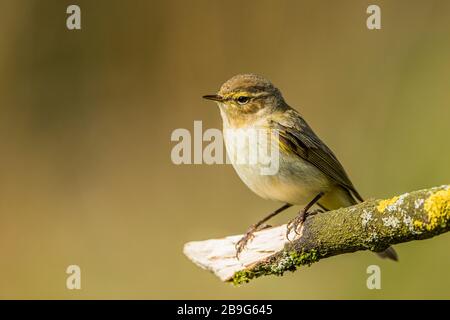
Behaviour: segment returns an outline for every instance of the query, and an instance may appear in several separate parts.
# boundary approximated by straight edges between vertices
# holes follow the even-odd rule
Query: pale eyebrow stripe
[[[244,96],[252,98],[266,97],[271,95],[265,92],[256,93],[241,91],[243,92],[238,92],[230,95],[230,96],[226,98],[229,98],[236,97],[236,98],[240,96]],[[248,94],[249,93],[251,94]]]

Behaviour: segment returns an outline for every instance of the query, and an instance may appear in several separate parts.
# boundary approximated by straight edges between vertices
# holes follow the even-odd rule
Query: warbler
[[[262,175],[258,164],[232,162],[234,168],[241,179],[251,190],[263,198],[285,203],[282,207],[271,213],[249,228],[244,236],[236,245],[236,258],[241,253],[256,231],[260,230],[269,219],[293,205],[299,205],[303,206],[298,215],[288,223],[286,237],[293,231],[298,232],[308,215],[314,212],[310,210],[313,205],[320,206],[322,212],[355,205],[363,199],[350,180],[343,167],[334,154],[318,137],[298,112],[286,103],[279,89],[274,86],[269,80],[254,74],[241,74],[233,77],[224,83],[217,94],[203,96],[203,98],[214,101],[218,104],[223,122],[223,130],[249,129],[266,130],[279,146],[278,171],[272,175]],[[397,254],[390,246],[387,250],[377,253],[382,257],[397,260]],[[227,152],[237,147],[236,140],[230,138],[225,134],[224,139]],[[246,152],[249,147],[248,143],[240,148],[239,152]]]

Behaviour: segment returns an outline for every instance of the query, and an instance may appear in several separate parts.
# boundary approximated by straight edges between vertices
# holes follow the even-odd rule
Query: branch
[[[235,244],[243,235],[230,236],[220,239],[190,242],[184,245],[184,254],[201,268],[211,271],[223,281],[228,281],[239,284],[264,275],[281,275],[286,271],[295,271],[297,267],[314,263],[321,259],[337,255],[361,250],[382,251],[391,245],[399,243],[430,238],[450,230],[450,185],[442,186],[408,193],[385,200],[369,200],[354,206],[310,216],[306,221],[299,235],[289,242],[286,238],[286,225],[265,229],[256,233],[253,240],[241,254],[239,261],[235,257]]]

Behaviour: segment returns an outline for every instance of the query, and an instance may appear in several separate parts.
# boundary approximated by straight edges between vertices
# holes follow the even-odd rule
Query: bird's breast
[[[229,160],[243,182],[254,192],[263,198],[267,199],[295,204],[303,204],[307,203],[320,192],[328,190],[330,186],[329,180],[313,165],[294,154],[289,154],[279,148],[278,136],[275,131],[270,130],[263,125],[235,129],[224,126],[224,140]]]

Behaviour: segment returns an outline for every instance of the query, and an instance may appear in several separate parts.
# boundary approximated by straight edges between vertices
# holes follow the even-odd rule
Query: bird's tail
[[[380,252],[376,252],[377,255],[382,258],[386,258],[390,259],[394,261],[398,261],[398,256],[396,252],[393,247],[389,247],[384,251]]]

